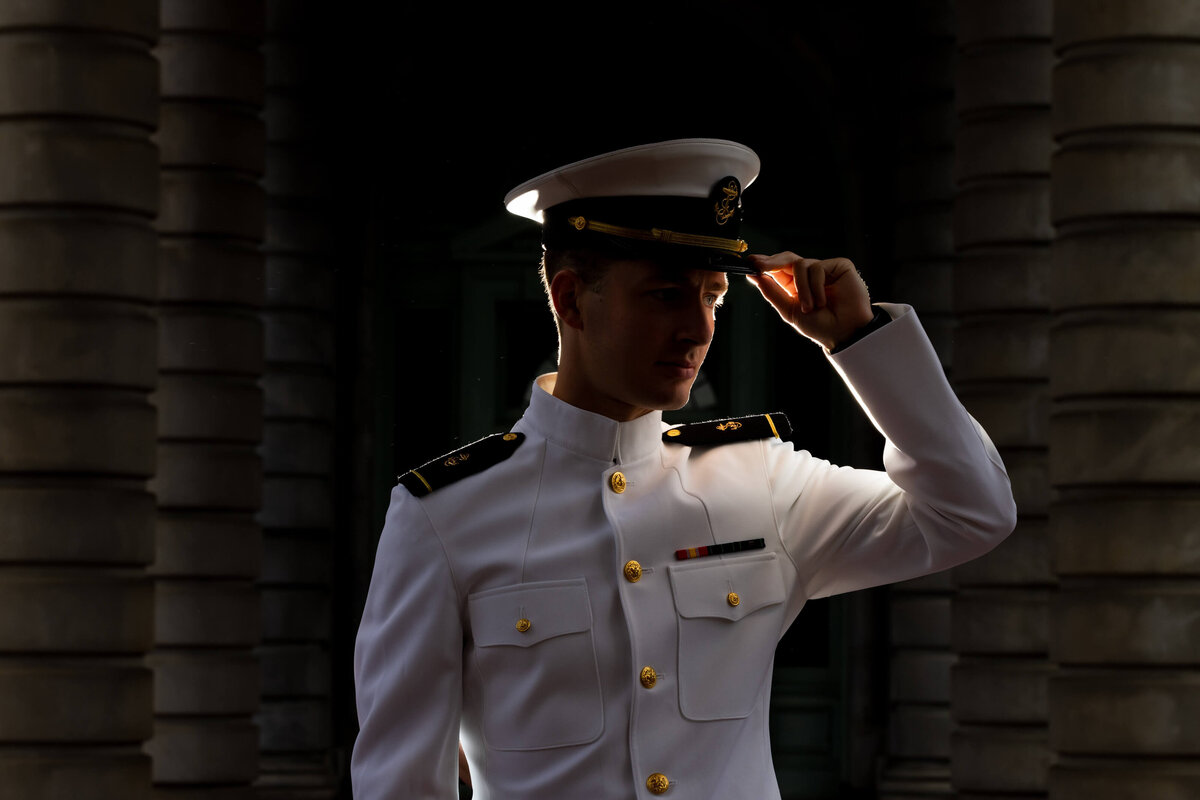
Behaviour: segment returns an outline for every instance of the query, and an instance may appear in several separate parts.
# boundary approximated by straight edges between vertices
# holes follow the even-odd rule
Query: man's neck
[[[564,370],[560,367],[560,371],[556,375],[551,387],[546,389],[551,395],[577,408],[604,416],[619,422],[627,422],[650,413],[653,409],[636,407],[607,396],[603,393],[595,390],[585,381],[578,380],[570,369]]]

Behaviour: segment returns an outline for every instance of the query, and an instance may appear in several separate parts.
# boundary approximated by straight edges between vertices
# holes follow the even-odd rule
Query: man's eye
[[[675,288],[665,288],[651,291],[650,294],[657,299],[666,302],[672,302],[678,299],[681,293],[679,289]]]

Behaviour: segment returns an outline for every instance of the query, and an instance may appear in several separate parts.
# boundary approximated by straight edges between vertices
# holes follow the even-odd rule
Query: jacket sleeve
[[[767,448],[777,523],[786,548],[794,561],[808,597],[820,597],[909,579],[952,567],[990,551],[1015,528],[1016,508],[1007,474],[993,443],[957,400],[915,313],[909,307],[880,304],[894,318],[891,323],[829,358],[871,420],[886,439],[883,459],[886,472],[836,467],[814,459],[799,461],[786,445]]]
[[[458,797],[457,760],[461,706],[463,632],[453,576],[438,537],[420,505],[402,486],[393,492],[356,641],[354,659],[356,698],[360,729],[353,751],[351,768],[354,797],[358,800],[454,800]]]

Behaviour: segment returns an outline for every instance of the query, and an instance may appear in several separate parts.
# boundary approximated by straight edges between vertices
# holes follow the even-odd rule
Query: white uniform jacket
[[[450,800],[457,797],[456,744],[465,743],[477,800],[778,799],[767,733],[773,649],[806,600],[921,576],[965,562],[994,548],[1015,526],[1015,508],[1007,475],[994,446],[955,398],[915,314],[905,306],[884,306],[895,320],[830,358],[886,439],[885,472],[839,468],[775,438],[702,448],[665,444],[659,412],[623,423],[575,408],[551,396],[553,376],[540,378],[526,414],[513,429],[527,436],[511,458],[417,500],[404,486],[394,489],[357,641],[355,669],[360,730],[351,765],[357,800]],[[764,550],[676,561],[676,549],[763,538]],[[624,492],[613,489],[616,472],[624,476]]]

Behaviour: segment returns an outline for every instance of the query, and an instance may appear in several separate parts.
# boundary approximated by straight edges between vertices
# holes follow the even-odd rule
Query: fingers
[[[803,258],[789,251],[771,256],[750,256],[761,273],[772,277],[778,285],[787,290],[794,304],[799,308],[800,312],[806,314],[817,308],[825,308],[827,300],[825,286],[829,262],[817,259]]]
[[[749,256],[757,268],[762,272],[767,272],[783,268],[791,265],[801,260],[801,257],[789,251],[769,256],[760,254],[753,254]]]
[[[760,276],[747,276],[748,280],[757,287],[762,295],[784,319],[792,319],[791,308],[794,301],[792,296],[778,281],[776,277],[777,273],[766,273]]]
[[[760,273],[749,278],[784,320],[805,336],[830,349],[869,321],[873,316],[868,289],[851,261],[844,258],[822,260],[804,258],[786,251],[772,256],[752,255],[751,261]]]

